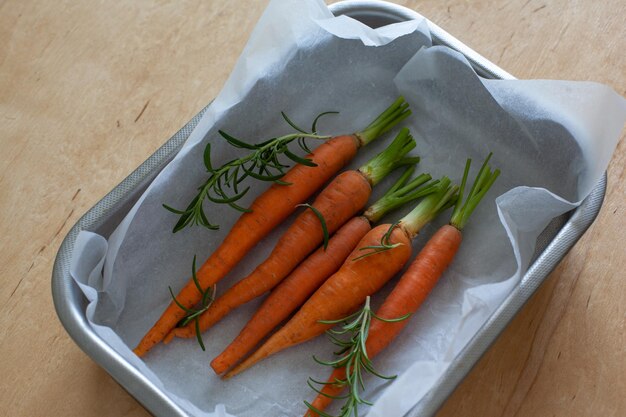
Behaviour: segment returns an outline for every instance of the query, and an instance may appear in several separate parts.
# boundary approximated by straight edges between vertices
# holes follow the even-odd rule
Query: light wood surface
[[[0,4],[0,269],[0,397],[3,416],[148,416],[147,412],[71,341],[56,317],[50,294],[51,268],[60,243],[76,220],[215,96],[223,84],[267,1],[242,0],[126,1],[119,2],[3,0]],[[626,204],[625,173],[626,141],[622,140],[609,167],[609,183],[605,202],[598,219],[445,404],[438,416],[626,416],[626,273],[624,208]],[[594,1],[413,0],[398,2],[417,10],[517,77],[592,80],[608,84],[626,96],[626,3],[622,0]]]

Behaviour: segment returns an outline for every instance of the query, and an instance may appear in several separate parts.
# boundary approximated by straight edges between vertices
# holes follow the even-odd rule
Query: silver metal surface
[[[149,158],[84,215],[72,228],[64,240],[57,254],[52,275],[52,292],[55,308],[62,323],[75,342],[119,383],[154,415],[163,416],[184,417],[189,415],[141,373],[126,361],[93,332],[85,317],[86,300],[72,279],[69,272],[73,246],[79,232],[83,230],[92,231],[108,237],[152,180],[178,151],[202,116],[204,109],[170,139]],[[409,413],[409,417],[430,416],[436,411],[511,320],[596,218],[603,201],[606,187],[606,173],[591,193],[576,210],[553,220],[538,238],[534,261],[521,282],[505,300],[452,363],[434,387]],[[344,1],[328,6],[335,15],[348,15],[373,27],[378,27],[423,16],[410,9],[382,1]],[[428,21],[433,43],[448,46],[465,55],[479,75],[487,78],[510,79],[514,77],[484,58],[438,26]]]

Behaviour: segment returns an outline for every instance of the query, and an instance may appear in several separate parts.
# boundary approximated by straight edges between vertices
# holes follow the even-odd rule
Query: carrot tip
[[[221,368],[218,364],[217,366],[214,362],[211,362],[210,365],[211,369],[215,372],[214,373],[218,374],[218,375],[222,373],[221,371],[220,373]]]
[[[178,329],[174,329],[168,333],[163,340],[164,345],[165,344],[168,344],[173,340],[176,335],[176,330]]]

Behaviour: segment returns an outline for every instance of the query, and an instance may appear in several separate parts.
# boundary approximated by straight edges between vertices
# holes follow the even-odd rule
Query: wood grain
[[[72,343],[55,316],[50,293],[50,272],[60,242],[75,221],[218,93],[267,1],[136,0],[131,2],[6,0],[0,3],[0,216],[0,275],[4,283],[0,288],[0,403],[6,416],[148,416],[146,411]],[[438,416],[626,416],[626,310],[624,211],[626,200],[624,176],[626,145],[622,139],[610,166],[607,196],[599,218],[445,404]],[[623,0],[595,2],[577,0],[467,1],[412,1],[398,2],[420,12],[517,77],[591,80],[609,84],[622,95],[626,95],[626,17]]]

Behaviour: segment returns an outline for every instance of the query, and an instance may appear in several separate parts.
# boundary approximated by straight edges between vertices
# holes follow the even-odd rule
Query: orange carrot
[[[209,288],[226,276],[239,261],[262,239],[293,212],[298,204],[302,203],[352,159],[359,147],[364,146],[394,126],[410,114],[403,99],[399,98],[363,131],[352,135],[336,137],[322,144],[306,158],[313,164],[297,164],[281,178],[281,184],[275,183],[252,203],[250,210],[240,217],[219,247],[211,255],[197,272],[198,282],[201,288]],[[163,339],[188,312],[172,301],[158,320],[142,339],[134,350],[138,356],[142,356]],[[191,279],[175,298],[185,308],[190,308],[199,303],[203,295]]]
[[[422,174],[406,184],[414,169],[410,167],[384,196],[367,210],[363,216],[355,217],[347,223],[333,235],[325,249],[321,247],[300,264],[280,285],[276,287],[235,339],[224,351],[211,362],[212,369],[218,374],[222,374],[244,357],[259,342],[294,311],[331,275],[337,271],[353,249],[371,228],[370,223],[375,222],[386,213],[408,202],[427,194],[433,189],[432,185],[415,190],[430,179],[430,175]]]
[[[370,196],[372,187],[398,166],[415,163],[420,159],[404,157],[415,145],[415,141],[410,135],[408,129],[402,129],[389,147],[357,170],[346,171],[336,177],[317,197],[312,205],[315,210],[306,210],[300,214],[292,224],[283,234],[267,259],[245,278],[241,280],[213,302],[209,308],[199,316],[198,322],[191,322],[182,327],[176,328],[163,340],[167,343],[173,337],[189,338],[196,336],[198,331],[202,332],[213,326],[231,311],[241,305],[248,302],[270,290],[279,283],[305,258],[322,243],[325,234],[333,233],[357,213],[362,210]],[[325,224],[321,224],[319,216],[323,218]]]
[[[360,360],[367,363],[370,369],[364,368],[371,373],[371,359],[387,347],[407,324],[409,320],[394,320],[400,317],[405,317],[415,312],[422,304],[436,284],[441,276],[453,260],[462,242],[462,229],[473,211],[499,174],[498,170],[492,173],[487,165],[490,155],[485,162],[478,175],[466,203],[461,206],[461,200],[469,169],[470,161],[466,164],[459,198],[449,226],[445,224],[433,235],[387,297],[371,322],[369,329],[363,330],[366,340],[364,349],[353,345],[343,358],[347,358],[354,350],[359,350],[365,357]],[[361,363],[342,361],[332,364],[336,367],[327,381],[321,389],[312,404],[305,403],[309,409],[304,417],[328,416],[324,411],[332,401],[340,395],[344,388],[350,387],[349,399],[342,408],[342,415],[352,414],[360,403],[366,403],[359,396],[354,380],[363,378],[358,374]],[[350,368],[351,375],[347,375]]]
[[[456,188],[450,186],[450,180],[444,177],[437,185],[437,190],[428,196],[408,215],[396,225],[382,225],[374,228],[364,237],[339,270],[324,283],[286,324],[273,335],[255,352],[225,375],[227,379],[245,370],[259,361],[286,348],[302,343],[315,337],[332,327],[332,324],[321,323],[320,320],[336,320],[354,311],[368,296],[376,292],[406,264],[411,254],[411,240],[423,226],[435,217],[441,209],[454,195]]]

